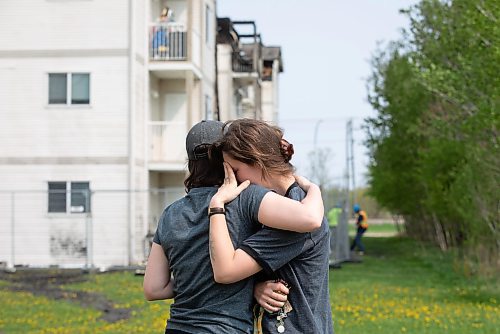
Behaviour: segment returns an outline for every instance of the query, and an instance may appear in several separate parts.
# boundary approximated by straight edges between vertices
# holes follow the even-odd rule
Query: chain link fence
[[[185,194],[183,188],[150,189],[137,191],[121,190],[89,190],[87,184],[81,183],[69,184],[49,184],[49,190],[13,191],[0,191],[0,262],[6,267],[26,266],[33,267],[94,268],[125,267],[143,264],[147,258],[157,223],[165,207]],[[329,210],[329,203],[342,203],[343,209],[336,227],[332,229],[332,258],[334,262],[342,262],[349,259],[348,220],[348,209],[345,197],[331,196],[325,199],[325,208]]]
[[[61,189],[49,185],[49,191],[0,191],[0,262],[9,267],[21,266],[40,267],[86,268],[122,266],[129,266],[143,263],[149,253],[151,240],[161,213],[166,206],[184,195],[184,188],[152,189],[140,191],[116,190]]]
[[[338,191],[336,192],[324,192],[323,197],[327,218],[329,212],[334,208],[338,208],[337,224],[334,226],[330,226],[330,236],[331,240],[330,245],[330,264],[334,266],[338,265],[343,262],[349,261],[351,260],[350,251],[350,244],[348,232],[348,223],[350,215],[350,205],[348,193],[343,191]]]

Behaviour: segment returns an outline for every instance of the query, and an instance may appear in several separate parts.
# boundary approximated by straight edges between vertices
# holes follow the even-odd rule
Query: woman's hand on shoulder
[[[294,177],[299,186],[306,192],[308,192],[311,186],[318,186],[316,185],[306,178],[302,176],[294,174]]]
[[[224,182],[219,188],[216,194],[212,198],[210,204],[211,207],[220,207],[236,198],[240,193],[250,185],[250,181],[246,180],[239,185],[238,186],[236,178],[233,171],[231,167],[228,163],[224,162],[224,166],[225,176]]]

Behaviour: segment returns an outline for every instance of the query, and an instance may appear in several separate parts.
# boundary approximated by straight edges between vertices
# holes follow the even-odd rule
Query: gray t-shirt
[[[329,255],[329,231],[327,219],[325,217],[320,228],[310,233],[300,233],[274,229],[265,226],[255,234],[244,241],[240,248],[250,255],[262,266],[264,273],[260,276],[261,280],[268,279],[282,279],[289,284],[290,290],[288,298],[293,308],[284,321],[285,333],[290,334],[295,333],[299,334],[308,333],[320,334],[333,333],[333,327],[329,295],[328,277],[329,273],[328,259]],[[276,314],[272,315],[265,312],[262,323],[263,333],[277,333],[277,323]],[[286,196],[292,199],[301,200],[305,197],[304,191],[295,183],[288,190]]]
[[[231,284],[219,284],[214,281],[212,268],[209,255],[209,220],[207,211],[210,200],[218,189],[214,187],[192,188],[186,196],[167,207],[161,216],[154,239],[155,243],[161,245],[169,261],[169,265],[175,280],[175,300],[170,309],[170,318],[167,322],[167,328],[193,333],[252,333],[252,310],[254,277]],[[235,248],[239,247],[241,242],[255,232],[258,227],[258,211],[263,197],[269,190],[255,185],[251,185],[234,200],[225,206],[228,229]]]

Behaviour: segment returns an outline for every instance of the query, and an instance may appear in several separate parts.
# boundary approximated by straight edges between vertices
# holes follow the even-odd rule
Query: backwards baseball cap
[[[193,160],[208,159],[208,146],[214,143],[218,140],[222,138],[223,132],[223,125],[225,124],[219,121],[207,120],[203,120],[192,127],[188,133],[186,140],[186,149],[188,156],[188,160]]]

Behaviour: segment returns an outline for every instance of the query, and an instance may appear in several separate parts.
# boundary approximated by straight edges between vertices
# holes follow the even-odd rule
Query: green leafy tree
[[[409,233],[419,238],[434,240],[444,249],[453,246],[475,248],[487,248],[491,254],[497,254],[500,249],[499,215],[500,191],[500,158],[498,141],[500,81],[500,48],[499,1],[460,0],[450,1],[425,0],[404,12],[409,16],[411,25],[400,41],[390,44],[386,50],[379,51],[373,58],[373,74],[369,82],[369,101],[379,114],[365,122],[368,135],[367,144],[370,150],[370,174],[371,192],[383,206],[404,216]]]

